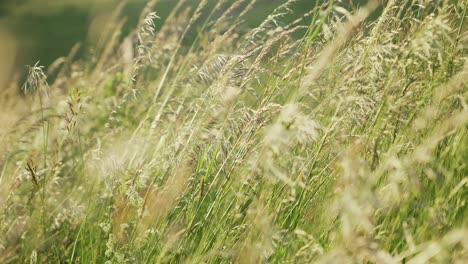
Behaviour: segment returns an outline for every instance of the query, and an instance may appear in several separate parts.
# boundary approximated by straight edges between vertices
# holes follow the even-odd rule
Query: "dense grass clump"
[[[37,64],[32,67],[24,88],[26,95],[19,95],[16,87],[0,90],[0,263],[421,263],[464,263],[468,258],[467,200],[468,196],[468,112],[467,1],[384,1],[370,0],[360,7],[338,1],[319,1],[307,12],[285,22],[295,1],[290,0],[281,5],[256,28],[246,29],[242,20],[250,14],[257,1],[218,1],[214,8],[202,0],[194,10],[181,0],[163,24],[153,10],[154,1],[150,1],[142,14],[138,28],[129,36],[120,36],[123,25],[116,10],[101,39],[85,59],[73,60],[73,52],[46,71]],[[47,83],[46,74],[56,77]]]

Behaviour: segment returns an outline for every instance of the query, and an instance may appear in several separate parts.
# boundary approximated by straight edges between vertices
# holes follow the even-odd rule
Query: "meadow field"
[[[284,0],[262,17],[257,11],[260,0],[179,1],[162,17],[157,8],[158,0],[148,0],[133,30],[126,30],[125,1],[112,8],[109,16],[102,20],[95,41],[84,47],[74,46],[67,55],[45,67],[39,62],[29,65],[25,83],[15,80],[0,89],[0,263],[448,263],[468,263],[468,104],[468,45],[467,0],[425,0],[311,1],[310,8],[298,11],[297,0]],[[253,17],[261,19],[258,25],[249,24]]]

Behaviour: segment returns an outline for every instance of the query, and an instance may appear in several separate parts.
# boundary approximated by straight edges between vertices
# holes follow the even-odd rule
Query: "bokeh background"
[[[57,59],[67,55],[75,44],[79,43],[81,47],[76,58],[81,58],[92,48],[93,44],[98,40],[106,25],[106,21],[119,4],[125,0],[0,0],[0,88],[16,78],[20,82],[25,79],[26,66],[35,64],[38,60],[45,67],[49,66]],[[244,27],[249,28],[257,26],[277,7],[288,0],[256,0],[256,4],[250,14],[245,16]],[[126,19],[123,36],[136,27],[140,13],[149,0],[127,0],[122,13],[122,19]],[[283,18],[282,22],[286,24],[311,10],[316,4],[316,0],[297,0],[290,6],[292,10],[291,14]],[[180,0],[158,0],[155,9],[161,19],[157,22],[157,27],[161,26],[169,13]],[[342,5],[353,9],[367,1],[365,0],[351,0],[343,1],[339,0]],[[187,6],[195,7],[199,4],[200,0],[185,0]],[[219,0],[208,0],[208,11],[210,7],[214,7]],[[194,31],[188,36],[194,38],[198,32]],[[227,0],[228,4],[239,0]],[[318,0],[322,2],[330,0]],[[308,23],[306,19],[303,23]]]
[[[38,61],[46,67],[58,58],[67,55],[76,43],[82,44],[77,58],[84,56],[103,30],[107,19],[121,0],[0,0],[0,59],[0,87],[16,78],[19,82],[25,78],[25,65],[32,65]],[[252,15],[246,16],[245,27],[252,27],[258,24],[280,4],[285,0],[258,0]],[[128,0],[122,14],[127,20],[124,30],[129,31],[136,26],[139,15],[148,0]],[[159,0],[155,9],[161,18],[158,26],[162,24],[165,18],[179,0]],[[299,0],[293,7],[295,17],[308,10],[315,4],[315,0]],[[188,5],[196,6],[200,0],[188,0]],[[210,5],[214,6],[218,0],[210,0]]]

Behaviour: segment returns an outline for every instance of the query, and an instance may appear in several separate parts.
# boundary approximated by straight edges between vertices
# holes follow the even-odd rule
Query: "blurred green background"
[[[21,73],[20,82],[24,77],[26,65],[31,65],[39,61],[41,65],[48,66],[58,58],[67,55],[76,43],[82,44],[78,57],[83,55],[89,48],[90,39],[101,33],[104,21],[95,18],[104,17],[113,11],[121,0],[0,0],[0,57],[4,60],[0,61],[0,86],[4,85],[9,78],[10,82],[14,73]],[[260,23],[277,7],[287,0],[257,0],[255,7],[245,18],[244,25],[248,27],[254,27]],[[128,19],[124,30],[128,32],[136,26],[139,15],[148,0],[128,0],[122,14]],[[293,11],[291,15],[285,18],[285,22],[290,21],[302,15],[314,7],[316,0],[298,0],[291,7]],[[164,20],[179,0],[159,0],[156,5],[155,10],[162,19],[156,25],[160,27]],[[187,0],[188,5],[196,6],[201,0]],[[218,0],[209,0],[208,9],[216,4]],[[354,0],[355,4],[364,0]],[[230,0],[231,3],[238,0]],[[320,0],[321,2],[330,0]],[[304,23],[308,23],[307,19]]]
[[[118,4],[119,0],[12,0],[0,2],[0,34],[8,34],[9,38],[13,38],[16,44],[16,55],[14,59],[14,67],[17,71],[23,69],[25,65],[30,65],[40,60],[42,65],[50,65],[55,59],[67,55],[74,44],[79,43],[85,44],[81,51],[86,50],[86,44],[93,29],[89,27],[95,17],[112,12]],[[283,0],[258,0],[258,3],[250,15],[246,17],[246,26],[254,26],[261,22],[275,7],[284,2]],[[129,0],[123,12],[128,19],[126,30],[135,27],[139,15],[147,0]],[[177,4],[178,0],[158,0],[155,10],[163,21],[173,7]],[[315,0],[301,0],[293,6],[296,12],[304,12],[311,9],[314,4]],[[189,4],[196,5],[199,0],[188,0]],[[218,0],[211,0],[209,4],[214,5]],[[0,47],[5,46],[3,42]]]

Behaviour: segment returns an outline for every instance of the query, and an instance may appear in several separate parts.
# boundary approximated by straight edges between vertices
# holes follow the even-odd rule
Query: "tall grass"
[[[467,198],[468,123],[467,90],[468,75],[466,1],[373,1],[359,7],[336,1],[318,2],[302,15],[291,14],[292,0],[281,5],[256,28],[246,29],[241,22],[252,14],[257,1],[220,1],[212,11],[204,0],[194,10],[181,0],[163,24],[153,11],[154,1],[150,1],[143,12],[138,28],[127,37],[120,34],[124,22],[116,12],[103,37],[86,59],[72,61],[73,54],[57,68],[56,79],[48,83],[41,67],[35,65],[25,86],[30,93],[19,96],[15,87],[1,90],[0,139],[0,263],[425,263],[463,263],[468,259]],[[285,23],[284,16],[297,16],[293,22]]]

